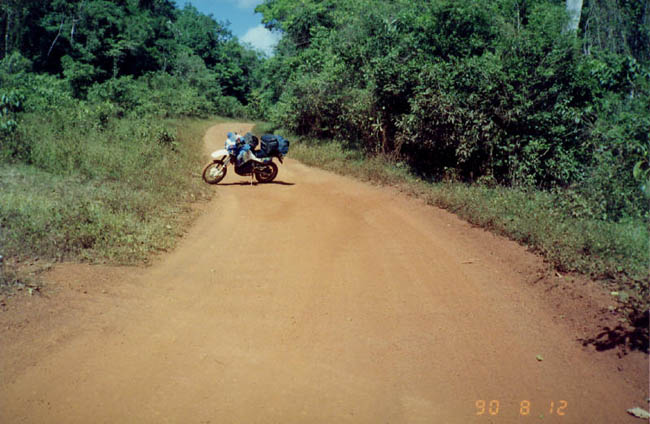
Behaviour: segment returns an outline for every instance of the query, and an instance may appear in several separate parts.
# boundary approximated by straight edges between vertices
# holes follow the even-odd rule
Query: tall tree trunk
[[[4,40],[4,55],[5,59],[8,55],[9,43],[9,36],[11,29],[12,10],[7,5],[6,18],[6,24]]]
[[[567,27],[568,31],[574,32],[577,31],[579,25],[582,9],[583,4],[583,0],[566,0],[566,8],[570,19]]]
[[[53,41],[49,49],[47,55],[47,57],[48,59],[55,45],[61,34],[62,29],[65,22],[65,18],[62,18],[61,25],[60,23],[59,29],[56,36]]]

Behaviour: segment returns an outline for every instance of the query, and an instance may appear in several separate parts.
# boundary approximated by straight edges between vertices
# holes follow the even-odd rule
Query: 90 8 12
[[[533,414],[544,414],[562,416],[566,415],[568,407],[568,402],[564,400],[541,402],[534,403],[528,400],[521,400],[518,404],[520,416],[527,416]],[[498,416],[502,411],[502,406],[500,400],[475,400],[476,416],[486,415],[491,416]],[[506,407],[509,411],[514,405]]]

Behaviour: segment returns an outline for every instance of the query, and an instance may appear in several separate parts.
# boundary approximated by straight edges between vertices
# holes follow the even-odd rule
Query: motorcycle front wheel
[[[227,172],[227,168],[222,161],[218,160],[210,163],[203,169],[202,177],[205,182],[209,184],[217,184],[225,178]]]
[[[270,162],[262,167],[258,168],[254,171],[254,175],[258,182],[263,183],[268,183],[274,180],[278,173],[278,168],[276,164],[272,162]]]

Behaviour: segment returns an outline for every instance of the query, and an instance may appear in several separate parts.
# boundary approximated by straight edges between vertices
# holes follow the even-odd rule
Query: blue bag
[[[279,151],[282,155],[286,155],[288,153],[289,149],[289,141],[280,136],[277,136],[278,145],[278,149]]]
[[[269,134],[261,135],[261,151],[267,156],[272,156],[278,154],[287,155],[289,148],[289,141],[280,136],[276,135]]]

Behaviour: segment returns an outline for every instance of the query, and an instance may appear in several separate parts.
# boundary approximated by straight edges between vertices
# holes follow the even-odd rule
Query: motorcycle
[[[216,151],[211,154],[212,161],[205,166],[202,175],[203,180],[209,184],[217,184],[225,178],[229,165],[234,164],[234,170],[238,175],[254,177],[260,183],[268,183],[273,181],[278,173],[278,166],[273,162],[274,158],[283,164],[283,157],[288,151],[289,142],[281,137],[273,135],[262,135],[262,144],[260,150],[254,150],[258,143],[257,138],[250,133],[243,137],[235,134],[229,133],[225,143],[225,148]]]

